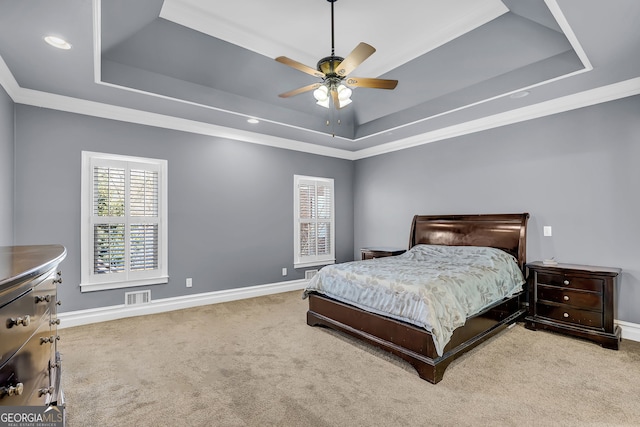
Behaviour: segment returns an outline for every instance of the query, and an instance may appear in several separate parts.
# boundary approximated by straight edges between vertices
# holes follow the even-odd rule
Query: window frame
[[[318,177],[299,175],[294,175],[294,247],[294,268],[301,268],[331,264],[335,264],[335,186],[333,178]],[[318,185],[329,187],[331,192],[331,198],[330,221],[319,221],[316,217],[315,222],[330,222],[330,253],[323,255],[308,255],[304,256],[300,254],[301,250],[301,242],[300,225],[303,220],[300,216],[300,196],[299,185],[305,183],[311,183],[317,188]],[[317,192],[313,200],[317,202]]]
[[[167,201],[168,183],[167,174],[168,164],[166,160],[86,151],[82,151],[81,208],[81,280],[80,284],[81,292],[86,292],[133,287],[168,283],[168,205]],[[103,166],[121,168],[125,168],[125,215],[121,218],[125,225],[125,271],[121,273],[101,274],[95,274],[93,270],[94,260],[94,223],[109,223],[113,217],[97,217],[93,215],[94,187],[94,168],[98,166]],[[141,169],[147,171],[154,171],[158,173],[158,217],[129,216],[129,177],[131,169]],[[158,223],[158,268],[153,270],[133,271],[127,271],[130,259],[130,233],[129,226],[131,222],[138,224]],[[100,222],[95,220],[101,218]]]

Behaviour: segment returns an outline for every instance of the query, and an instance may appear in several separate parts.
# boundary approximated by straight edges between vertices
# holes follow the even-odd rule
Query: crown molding
[[[631,96],[640,94],[640,77],[631,79],[547,101],[470,121],[388,143],[357,151],[355,160],[375,156],[405,149],[433,142],[452,138],[512,124],[568,111]]]
[[[28,89],[21,88],[0,55],[0,84],[15,103],[103,118],[217,137],[348,160],[357,160],[410,148],[421,145],[559,113],[626,97],[640,94],[640,77],[631,79],[513,110],[443,128],[373,147],[356,151],[350,151],[308,143],[196,121],[108,104]]]
[[[10,70],[1,56],[0,57],[0,84],[15,103],[18,96],[18,93],[21,89],[19,85]]]

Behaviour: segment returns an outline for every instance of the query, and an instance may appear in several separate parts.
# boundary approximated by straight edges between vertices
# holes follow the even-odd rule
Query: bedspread
[[[426,245],[418,245],[399,256],[357,261],[325,266],[310,281],[304,292],[304,298],[311,292],[316,292],[337,300],[356,306],[364,310],[407,322],[426,329],[432,334],[438,355],[442,356],[444,348],[456,328],[463,326],[467,318],[503,299],[521,291],[525,280],[515,258],[502,250],[485,247]]]

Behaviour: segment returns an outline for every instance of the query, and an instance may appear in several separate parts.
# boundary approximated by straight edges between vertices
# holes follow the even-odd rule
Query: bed
[[[396,355],[410,363],[417,371],[421,378],[435,384],[442,380],[446,368],[455,359],[511,325],[526,314],[524,272],[526,257],[526,229],[529,213],[516,214],[448,215],[415,215],[411,224],[409,251],[400,256],[339,264],[323,268],[309,283],[303,294],[310,300],[306,323],[311,326],[323,326],[345,333]],[[406,301],[390,301],[388,296],[394,293],[386,290],[383,308],[371,305],[376,293],[359,296],[354,287],[369,288],[380,282],[389,282],[389,289],[401,289],[395,294],[404,295],[405,288],[418,279],[401,268],[413,259],[422,261],[436,254],[444,262],[436,261],[428,269],[441,271],[436,276],[449,277],[442,271],[446,257],[451,257],[453,264],[457,263],[457,253],[463,253],[465,257],[477,257],[484,266],[482,270],[494,270],[495,259],[509,258],[517,271],[509,273],[517,283],[512,287],[501,285],[505,295],[485,299],[470,308],[477,311],[461,318],[449,314],[430,305],[427,309],[413,307],[404,311],[411,313],[425,311],[433,322],[422,323],[415,317],[392,311],[394,306],[405,307]],[[377,271],[387,271],[385,281],[376,276],[366,277],[367,271]],[[439,325],[441,312],[445,317],[446,326]],[[480,288],[480,294],[493,293],[486,291],[484,283]],[[475,304],[463,301],[464,310]],[[350,269],[343,272],[341,279],[335,274],[342,269]],[[390,277],[388,271],[397,271],[396,278]],[[453,325],[448,323],[449,318],[455,319]],[[452,283],[458,283],[458,279],[448,280]],[[340,294],[336,289],[345,289]],[[448,334],[441,331],[450,329]]]

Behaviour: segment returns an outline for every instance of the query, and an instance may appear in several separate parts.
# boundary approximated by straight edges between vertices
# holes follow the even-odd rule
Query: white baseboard
[[[158,313],[200,306],[244,299],[304,289],[309,280],[297,280],[218,291],[154,300],[148,304],[133,306],[120,305],[83,310],[59,313],[58,317],[61,321],[59,329],[125,318]],[[616,320],[615,323],[620,326],[623,339],[640,342],[640,324]]]
[[[239,288],[154,300],[147,304],[133,306],[119,305],[67,312],[57,314],[60,321],[59,329],[125,318],[159,313],[205,305],[220,303],[256,297],[304,289],[309,280],[297,280]]]
[[[615,321],[616,324],[620,326],[622,334],[621,334],[623,339],[628,339],[628,340],[640,342],[640,324],[638,324],[622,321]]]

